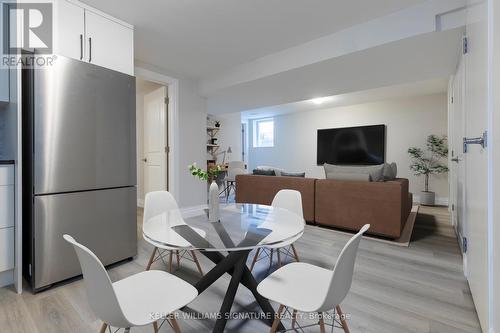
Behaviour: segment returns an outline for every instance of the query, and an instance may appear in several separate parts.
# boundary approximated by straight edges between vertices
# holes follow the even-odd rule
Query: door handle
[[[89,37],[89,62],[92,62],[92,39],[93,38]]]
[[[80,46],[81,50],[80,55],[80,60],[83,60],[84,55],[83,54],[83,34],[80,34]]]
[[[457,156],[456,158],[453,158],[450,160],[457,163],[461,161],[460,160]]]
[[[474,144],[478,144],[481,145],[482,148],[486,148],[487,146],[487,131],[485,131],[481,137],[469,138],[464,137],[463,140],[463,152],[466,153],[468,152],[468,145]]]

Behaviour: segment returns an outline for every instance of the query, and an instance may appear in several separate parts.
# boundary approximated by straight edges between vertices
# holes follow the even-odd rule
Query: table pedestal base
[[[247,259],[250,252],[248,249],[243,251],[235,251],[226,256],[218,252],[203,252],[201,253],[217,265],[196,283],[195,287],[200,294],[216,281],[223,275],[227,273],[232,276],[220,310],[220,316],[217,320],[213,332],[222,333],[224,330],[228,319],[230,318],[231,310],[239,285],[241,284],[251,291],[257,302],[265,314],[265,318],[271,327],[276,314],[269,301],[260,295],[257,291],[257,282],[246,265]],[[284,326],[280,323],[278,329],[283,330]]]

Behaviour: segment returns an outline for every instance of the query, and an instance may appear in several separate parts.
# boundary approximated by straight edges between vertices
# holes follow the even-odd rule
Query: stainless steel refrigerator
[[[81,274],[79,263],[73,249],[63,240],[62,235],[67,233],[89,248],[107,265],[135,256],[137,252],[136,198],[136,158],[135,81],[134,77],[87,63],[59,56],[53,65],[39,69],[24,68],[22,73],[23,101],[23,273],[35,292],[49,287],[53,284]]]

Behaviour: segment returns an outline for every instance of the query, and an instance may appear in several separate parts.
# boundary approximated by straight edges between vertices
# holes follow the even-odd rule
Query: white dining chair
[[[242,174],[246,174],[245,167],[245,163],[241,161],[230,161],[232,162],[228,162],[227,174],[225,178],[224,179],[225,185],[224,190],[220,193],[224,192],[225,193],[226,201],[228,201],[231,191],[232,189],[235,194],[236,190],[236,176]]]
[[[83,273],[84,283],[89,303],[96,316],[103,322],[100,332],[104,333],[108,327],[123,328],[129,333],[131,327],[143,326],[153,324],[154,333],[158,332],[158,320],[166,318],[176,333],[180,333],[180,329],[176,320],[171,314],[175,311],[185,306],[194,300],[198,294],[197,289],[178,277],[163,271],[145,271],[112,283],[102,263],[93,252],[69,235],[64,235],[63,238],[74,247]]]
[[[146,270],[149,270],[154,262],[161,260],[165,262],[165,257],[168,257],[168,270],[171,274],[173,270],[173,257],[176,256],[177,266],[179,269],[182,259],[186,259],[195,263],[199,273],[203,276],[204,274],[196,254],[195,251],[187,250],[180,250],[177,248],[169,247],[158,243],[148,238],[144,238],[146,242],[154,246],[154,248],[147,265]],[[146,194],[145,199],[143,219],[143,230],[148,220],[153,217],[158,215],[167,213],[169,211],[178,209],[178,205],[174,197],[167,191],[154,191]],[[202,233],[201,237],[205,236],[204,232],[197,230],[197,232]]]
[[[292,309],[292,329],[296,324],[297,312],[319,314],[319,323],[321,333],[325,332],[324,314],[332,310],[336,311],[333,316],[334,320],[330,326],[340,325],[344,332],[349,333],[349,329],[340,305],[349,292],[352,281],[355,261],[361,237],[371,226],[367,224],[362,227],[360,231],[349,240],[341,252],[333,271],[306,263],[292,263],[277,270],[259,284],[257,290],[262,296],[280,304],[271,332],[276,332],[283,311]]]
[[[294,245],[295,241],[303,235],[299,235],[291,239],[284,243],[272,246],[267,246],[264,248],[258,248],[254,256],[250,269],[252,271],[256,263],[261,260],[269,258],[269,269],[272,265],[274,252],[277,255],[278,267],[281,267],[283,262],[282,259],[289,257],[293,258],[297,262],[299,262],[299,257],[296,249]],[[286,209],[303,218],[303,211],[301,194],[299,191],[286,189],[284,190],[280,190],[274,197],[271,206]],[[286,220],[281,222],[286,223]],[[284,258],[281,258],[283,254]]]

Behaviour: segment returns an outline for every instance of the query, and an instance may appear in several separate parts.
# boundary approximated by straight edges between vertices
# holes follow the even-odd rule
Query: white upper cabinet
[[[104,67],[114,69],[118,71],[133,75],[134,71],[133,30],[98,14],[88,10],[85,10],[85,26],[87,41],[86,56],[86,60],[91,63]]]
[[[60,0],[55,3],[54,13],[56,18],[54,25],[54,53],[75,59],[84,60],[84,44],[85,34],[84,9],[81,7],[65,0]]]
[[[75,59],[92,63],[96,65],[125,73],[134,76],[134,46],[133,27],[121,21],[77,1],[57,0],[55,7],[55,28],[54,53]]]

